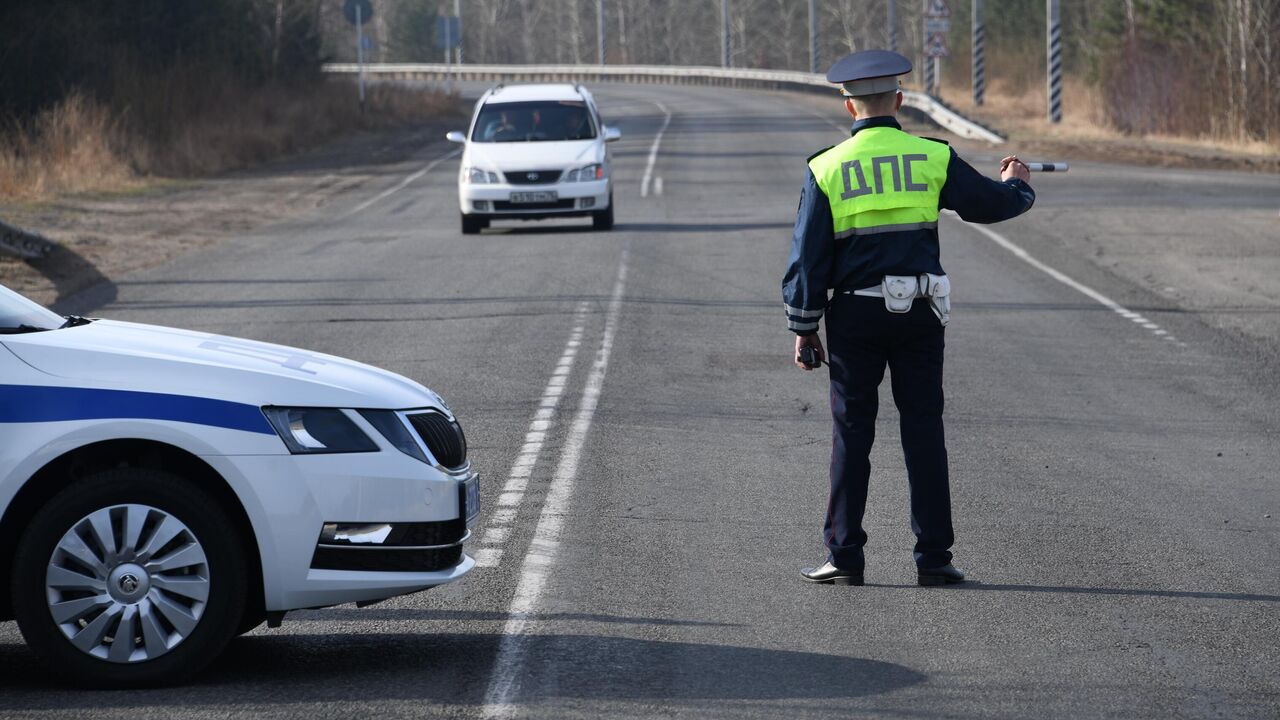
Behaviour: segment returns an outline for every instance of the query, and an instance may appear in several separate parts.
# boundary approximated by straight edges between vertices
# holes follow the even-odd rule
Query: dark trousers
[[[887,364],[891,374],[892,393],[901,417],[901,437],[910,486],[911,527],[917,538],[913,554],[919,568],[932,568],[950,563],[953,540],[947,460],[943,424],[943,372],[944,330],[925,299],[917,299],[907,314],[888,313],[881,298],[838,294],[834,296],[826,315],[827,349],[829,358],[831,402],[834,425],[830,475],[831,487],[824,537],[832,563],[843,569],[861,571],[864,566],[863,548],[868,538],[862,527],[870,472],[869,454],[874,442],[879,387]]]

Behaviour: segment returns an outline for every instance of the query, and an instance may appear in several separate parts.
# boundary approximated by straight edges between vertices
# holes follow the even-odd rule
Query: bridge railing
[[[693,84],[834,93],[834,87],[821,75],[795,71],[682,66],[620,65],[447,65],[442,63],[365,64],[364,71],[368,77],[381,80],[443,80],[450,75],[456,80],[542,82],[575,82],[610,81],[638,83]],[[913,90],[904,90],[904,106],[924,114],[941,127],[961,137],[1001,144],[1006,139],[993,130],[961,114],[933,96]],[[333,63],[324,65],[324,72],[344,75],[358,73],[358,65],[351,63]]]

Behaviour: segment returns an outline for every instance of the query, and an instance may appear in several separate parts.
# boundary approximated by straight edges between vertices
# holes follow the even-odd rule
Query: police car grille
[[[462,558],[462,545],[440,549],[379,549],[318,547],[312,559],[312,569],[397,572],[426,572],[443,570],[457,566]]]
[[[533,170],[531,171],[517,171],[504,173],[509,184],[519,185],[548,184],[558,181],[562,173],[560,170]]]
[[[408,415],[411,424],[433,456],[445,468],[457,468],[465,465],[467,454],[466,441],[460,424],[435,411]]]

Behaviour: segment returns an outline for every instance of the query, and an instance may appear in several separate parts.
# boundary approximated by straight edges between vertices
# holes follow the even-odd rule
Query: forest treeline
[[[1089,88],[1089,101],[1102,103],[1096,114],[1121,132],[1206,136],[1280,143],[1280,0],[1061,0],[1066,72],[1071,83]],[[461,0],[464,63],[595,63],[597,56],[597,0]],[[624,64],[720,65],[721,61],[721,0],[603,0],[606,62]],[[808,0],[729,0],[730,56],[734,67],[809,70]],[[1045,0],[985,0],[988,76],[995,85],[1009,93],[1043,93],[1045,65]],[[374,0],[380,19],[370,32],[379,33],[375,58],[390,61],[442,61],[443,51],[436,46],[435,15],[453,10],[453,0]],[[888,0],[818,0],[820,67],[849,51],[888,46]],[[969,90],[970,0],[948,0],[952,12],[951,55],[943,62],[944,94],[961,95]],[[922,0],[897,0],[898,48],[916,58],[921,46]],[[353,51],[343,36],[326,51],[349,60]]]
[[[9,121],[29,119],[73,94],[107,107],[118,121],[157,135],[173,135],[191,114],[228,101],[230,89],[313,86],[323,61],[353,59],[355,34],[342,15],[342,0],[12,0],[0,6],[0,113]],[[1068,82],[1087,85],[1104,121],[1124,132],[1199,135],[1280,143],[1280,0],[1061,0]],[[461,0],[464,63],[595,63],[597,48],[597,7],[603,7],[607,63],[719,65],[721,57],[721,0]],[[731,63],[736,67],[808,69],[808,0],[728,0]],[[984,0],[989,82],[1009,93],[1043,93],[1045,0]],[[452,12],[455,0],[371,0],[375,14],[367,29],[372,61],[438,61],[444,57],[436,37],[436,16]],[[853,50],[887,46],[887,0],[818,0],[820,65]],[[951,56],[943,62],[943,95],[960,96],[967,92],[970,0],[948,0],[952,11]],[[921,0],[897,0],[897,37],[900,51],[917,58],[921,44]]]
[[[0,8],[0,106],[0,196],[38,197],[68,190],[116,188],[140,176],[190,176],[253,164],[307,147],[350,129],[417,121],[456,110],[456,102],[440,93],[385,86],[370,89],[366,113],[357,106],[355,90],[348,81],[326,81],[320,71],[335,24],[344,22],[337,0],[8,0]]]
[[[0,65],[0,101],[10,114],[29,115],[77,91],[111,104],[125,97],[133,102],[132,86],[176,73],[249,85],[316,75],[322,52],[319,16],[315,11],[323,3],[313,0],[308,3],[314,12],[299,12],[303,4],[292,0],[13,0],[0,6]]]

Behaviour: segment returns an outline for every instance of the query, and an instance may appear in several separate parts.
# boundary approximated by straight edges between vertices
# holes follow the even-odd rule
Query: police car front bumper
[[[605,179],[592,181],[533,185],[491,184],[464,184],[460,186],[460,208],[462,213],[470,216],[492,218],[519,218],[532,219],[556,216],[581,216],[607,209],[610,202],[611,180]]]
[[[463,552],[463,543],[470,537],[466,496],[469,489],[478,505],[478,477],[468,466],[457,472],[442,471],[392,449],[374,453],[205,457],[232,484],[243,503],[257,538],[262,566],[266,610],[279,611],[378,600],[441,585],[461,578],[474,567],[474,561]]]

